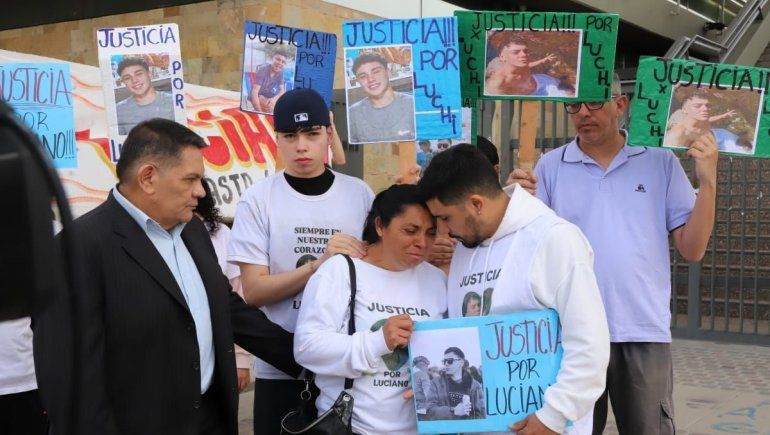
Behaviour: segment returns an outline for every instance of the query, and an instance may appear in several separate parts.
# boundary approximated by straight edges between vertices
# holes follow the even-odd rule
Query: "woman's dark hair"
[[[194,211],[196,213],[201,216],[204,223],[205,224],[210,235],[212,235],[218,230],[219,226],[223,221],[220,211],[215,205],[215,201],[211,193],[210,187],[207,181],[204,178],[201,182],[206,194],[205,197],[199,199],[198,204]]]
[[[376,195],[366,219],[362,237],[363,241],[373,244],[379,241],[381,237],[377,234],[376,223],[376,219],[380,218],[383,227],[387,227],[393,218],[403,213],[406,206],[413,205],[418,205],[423,207],[427,210],[426,203],[422,201],[418,192],[417,186],[409,184],[395,184]]]

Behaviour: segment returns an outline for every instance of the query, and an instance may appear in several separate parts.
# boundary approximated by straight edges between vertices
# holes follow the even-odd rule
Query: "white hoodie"
[[[535,413],[541,422],[556,432],[564,432],[567,421],[575,422],[569,433],[591,433],[591,410],[604,389],[610,348],[607,321],[593,269],[593,253],[587,240],[576,226],[560,218],[550,209],[519,186],[514,184],[510,201],[500,226],[493,236],[474,249],[468,249],[459,244],[453,257],[448,278],[448,312],[450,318],[463,316],[463,303],[468,293],[475,292],[481,299],[482,314],[501,314],[533,309],[553,308],[558,312],[562,328],[563,359],[555,383],[548,388],[544,397],[544,406]]]

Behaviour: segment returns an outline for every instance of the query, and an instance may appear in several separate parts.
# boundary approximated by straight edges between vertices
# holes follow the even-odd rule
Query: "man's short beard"
[[[467,240],[467,241],[461,238],[460,237],[460,241],[463,246],[469,249],[472,249],[478,247],[483,241],[483,239],[478,239],[474,238],[474,240]]]
[[[472,235],[467,238],[459,237],[450,233],[450,237],[452,237],[460,241],[463,246],[470,249],[476,248],[478,246],[486,239],[481,233],[479,226],[478,221],[474,219],[472,215],[467,215],[464,220],[465,229]]]

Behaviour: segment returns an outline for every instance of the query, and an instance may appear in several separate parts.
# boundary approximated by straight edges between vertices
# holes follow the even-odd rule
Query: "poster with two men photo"
[[[246,21],[244,25],[244,39],[243,70],[240,108],[244,111],[272,115],[275,104],[282,94],[294,88],[311,88],[317,91],[330,107],[333,89],[337,36],[333,34],[252,21]]]
[[[696,141],[714,141],[721,153],[743,156],[770,157],[770,104],[766,101],[768,86],[770,82],[770,69],[698,62],[644,56],[639,63],[635,93],[633,101],[629,143],[645,146],[660,146],[678,149],[687,149]]]
[[[452,17],[436,18],[352,21],[343,23],[344,61],[349,143],[401,142],[423,140],[458,138],[462,133],[462,120],[459,75],[459,60],[456,19]]]
[[[409,346],[412,378],[418,433],[433,434],[508,431],[508,426],[541,408],[545,391],[555,380],[562,360],[561,331],[558,315],[554,310],[536,310],[503,315],[465,317],[461,318],[416,322]]]
[[[160,24],[154,25],[119,28],[102,28],[97,31],[98,54],[103,83],[109,131],[111,154],[115,162],[119,158],[122,142],[133,127],[145,120],[153,118],[164,118],[186,125],[186,114],[184,106],[184,85],[180,46],[180,36],[177,24]]]

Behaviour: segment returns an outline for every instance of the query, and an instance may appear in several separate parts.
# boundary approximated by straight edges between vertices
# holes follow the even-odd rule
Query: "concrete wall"
[[[756,63],[756,66],[760,67],[769,68],[770,68],[770,43],[765,49],[763,53],[761,54]]]
[[[749,65],[753,64],[759,67],[770,68],[770,39],[770,19],[767,18],[755,24],[757,29],[746,46],[743,49],[740,57],[735,62],[736,64]]]

